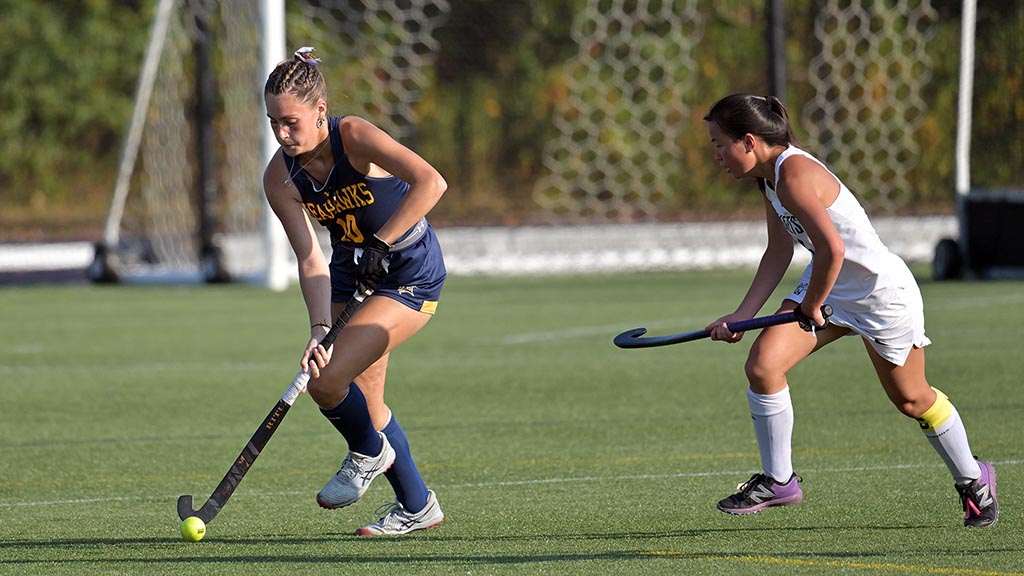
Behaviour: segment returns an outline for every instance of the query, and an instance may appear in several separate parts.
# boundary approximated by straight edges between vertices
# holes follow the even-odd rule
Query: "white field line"
[[[679,318],[651,320],[647,321],[641,320],[632,325],[625,325],[621,323],[600,325],[580,326],[547,331],[528,332],[508,335],[495,341],[499,345],[516,345],[537,343],[562,340],[569,338],[581,338],[593,336],[606,336],[611,337],[626,330],[643,327],[649,330],[653,334],[660,328],[670,328],[676,332],[703,329],[701,322],[708,322],[714,318],[683,317]]]
[[[496,481],[464,483],[439,483],[432,485],[439,488],[459,489],[464,488],[487,488],[587,482],[609,482],[682,478],[729,476],[744,476],[750,473],[749,469],[740,471],[706,471],[660,474],[646,474],[603,476],[558,477],[524,480]],[[0,503],[0,508],[5,508],[102,503],[124,501],[176,501],[177,497],[138,497],[113,497],[14,502]],[[803,469],[800,473],[843,474],[943,467],[939,464],[898,464],[860,467]],[[289,490],[289,491],[255,492],[239,493],[238,496],[249,497],[271,497],[275,496],[307,494],[308,491]],[[1024,464],[1024,459],[990,461],[997,466]]]
[[[57,366],[46,364],[0,365],[0,374],[16,374],[55,373],[67,374],[100,372],[107,374],[129,374],[154,371],[167,372],[203,372],[213,368],[238,372],[242,371],[263,373],[267,371],[281,369],[281,362],[218,362],[212,361],[170,363],[158,362],[138,362],[115,364],[81,364],[70,366]],[[294,367],[299,368],[297,362]]]

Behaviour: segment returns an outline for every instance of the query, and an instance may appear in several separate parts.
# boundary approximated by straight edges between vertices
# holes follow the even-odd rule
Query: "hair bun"
[[[316,51],[314,47],[304,46],[306,47],[301,47],[294,52],[294,57],[298,60],[310,65],[316,67],[321,60],[311,54]]]

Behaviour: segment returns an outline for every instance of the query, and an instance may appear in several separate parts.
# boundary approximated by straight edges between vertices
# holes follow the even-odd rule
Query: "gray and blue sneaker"
[[[996,476],[995,469],[990,463],[978,460],[981,471],[981,477],[964,485],[956,485],[964,511],[964,526],[971,527],[983,527],[995,525],[998,520],[998,506],[996,492]]]
[[[355,534],[365,536],[394,535],[400,535],[419,530],[427,530],[440,524],[444,519],[444,515],[432,490],[428,490],[427,503],[421,511],[414,513],[408,512],[400,502],[394,502],[386,504],[377,510],[377,514],[381,516],[379,520],[369,525],[357,529]]]
[[[373,479],[387,471],[393,465],[396,455],[386,436],[378,431],[382,440],[381,452],[376,456],[368,456],[350,451],[344,460],[340,469],[322,489],[317,495],[317,501],[320,506],[327,509],[334,509],[343,507],[353,504],[361,498],[368,488]]]
[[[772,506],[783,506],[799,504],[803,498],[802,490],[799,485],[801,479],[794,473],[784,485],[769,476],[759,473],[752,476],[748,481],[737,486],[738,492],[718,502],[717,508],[726,513],[739,515],[756,513],[765,508]]]

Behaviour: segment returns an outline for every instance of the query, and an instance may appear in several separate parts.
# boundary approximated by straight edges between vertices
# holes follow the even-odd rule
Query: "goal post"
[[[96,283],[128,282],[185,283],[238,281],[261,284],[276,291],[287,287],[290,275],[282,229],[271,214],[262,189],[262,168],[278,147],[263,112],[262,88],[269,71],[285,56],[285,0],[223,0],[214,3],[203,0],[156,0],[147,49],[142,63],[131,120],[123,143],[118,174],[101,240],[96,243],[93,261],[86,273]]]
[[[285,290],[289,283],[289,277],[286,236],[283,229],[273,213],[268,203],[264,200],[262,217],[264,250],[268,257],[263,283],[267,288],[277,291]],[[287,52],[286,44],[285,7],[284,0],[261,0],[261,27],[263,39],[261,46],[261,59],[264,77],[268,77],[278,62],[284,59]],[[263,122],[262,141],[263,158],[268,162],[277,151],[278,145],[269,122]]]

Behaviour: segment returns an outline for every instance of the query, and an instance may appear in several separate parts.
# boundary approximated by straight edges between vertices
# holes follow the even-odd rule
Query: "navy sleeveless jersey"
[[[394,213],[411,186],[397,176],[369,177],[356,170],[349,162],[339,129],[340,117],[329,117],[328,122],[334,165],[323,187],[318,187],[301,168],[296,158],[283,155],[290,181],[298,190],[307,213],[329,231],[332,248],[331,265],[332,301],[347,302],[355,288],[355,250],[380,229]],[[415,309],[430,313],[434,311],[445,276],[443,258],[436,236],[424,218],[423,226],[416,226],[393,244],[402,248],[389,254],[390,267],[388,274],[375,293],[391,297]]]

